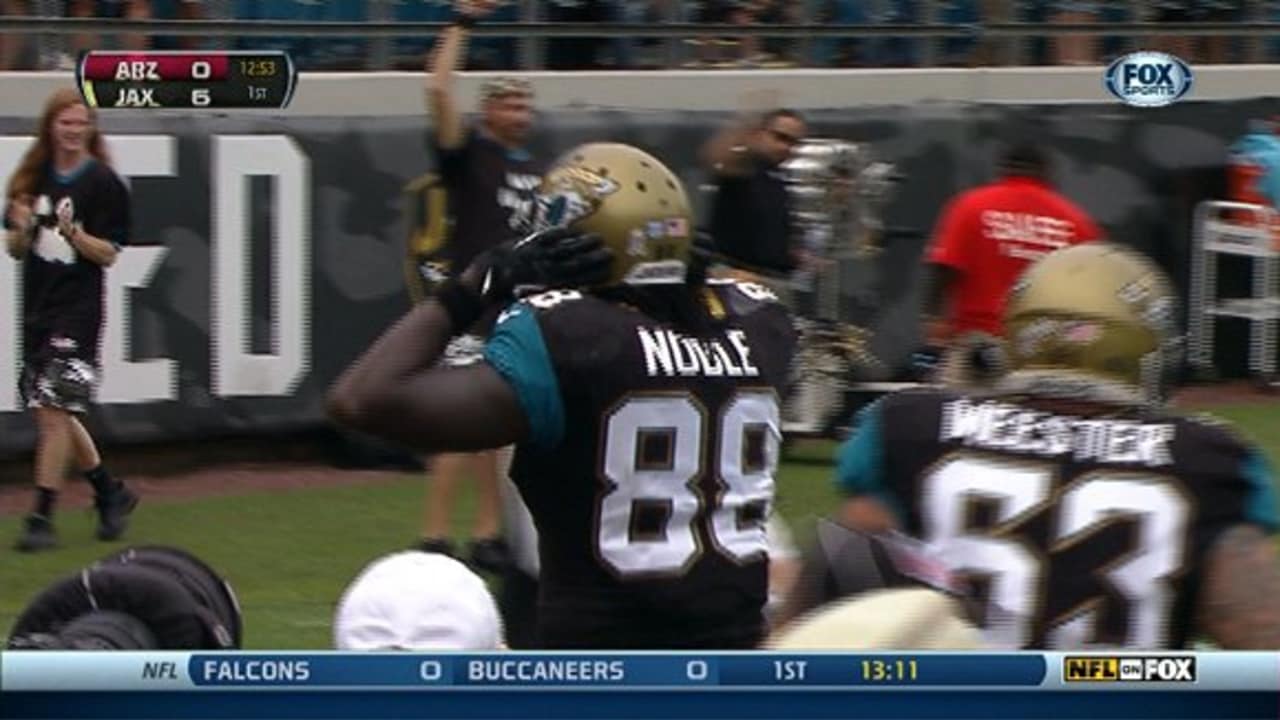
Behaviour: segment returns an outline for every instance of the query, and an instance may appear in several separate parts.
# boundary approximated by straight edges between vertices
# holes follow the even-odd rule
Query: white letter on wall
[[[142,246],[124,248],[116,262],[106,273],[106,298],[105,321],[102,344],[102,379],[98,395],[99,402],[124,404],[176,399],[176,364],[172,359],[162,358],[133,362],[128,359],[131,321],[129,288],[146,287],[168,252],[164,247]],[[127,182],[129,177],[169,177],[175,175],[175,138],[164,135],[137,135],[133,136],[108,136],[107,140],[115,158],[115,171]],[[132,226],[135,231],[138,226],[136,215]]]
[[[213,393],[219,396],[289,396],[309,369],[310,294],[309,223],[310,214],[309,161],[292,140],[285,136],[214,136],[213,141],[214,193],[213,214]],[[275,183],[272,239],[275,354],[254,355],[249,351],[251,314],[249,304],[250,279],[249,254],[246,242],[251,216],[249,176],[274,176]]]
[[[0,304],[4,305],[0,313],[0,339],[7,338],[12,340],[0,340],[0,412],[12,412],[22,410],[17,385],[19,367],[22,349],[21,322],[22,304],[18,270],[20,263],[11,259],[6,252],[0,259]],[[0,137],[0,178],[8,179],[17,167],[23,154],[35,139],[30,136]],[[7,200],[0,213],[7,213]]]

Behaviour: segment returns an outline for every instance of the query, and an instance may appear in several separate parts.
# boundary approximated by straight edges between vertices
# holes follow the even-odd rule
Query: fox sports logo
[[[1116,59],[1105,69],[1104,84],[1109,92],[1126,104],[1137,107],[1161,107],[1169,105],[1185,97],[1191,89],[1193,82],[1192,72],[1188,65],[1175,56],[1163,53],[1142,51],[1129,54]]]

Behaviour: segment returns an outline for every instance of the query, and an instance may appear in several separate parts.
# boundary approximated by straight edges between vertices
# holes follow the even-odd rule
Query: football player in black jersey
[[[766,521],[772,509],[780,433],[778,402],[795,343],[789,315],[768,290],[746,283],[686,281],[690,263],[692,220],[688,199],[680,180],[658,160],[637,149],[619,144],[589,144],[567,152],[543,180],[534,224],[547,229],[482,259],[391,328],[338,382],[329,397],[331,414],[341,422],[427,450],[471,450],[517,444],[511,475],[537,524],[541,578],[538,626],[541,646],[555,648],[749,648],[761,640],[767,589]],[[482,362],[467,368],[433,368],[447,341],[493,303],[508,303],[517,285],[551,286],[511,304],[501,313]]]
[[[930,388],[887,396],[863,410],[855,434],[840,450],[836,483],[848,497],[843,520],[866,531],[896,526],[924,539],[950,565],[967,576],[983,601],[987,639],[992,646],[1033,649],[1121,648],[1150,650],[1183,648],[1199,635],[1232,649],[1280,647],[1280,566],[1270,534],[1277,530],[1275,479],[1262,452],[1219,422],[1171,414],[1160,407],[1157,378],[1171,359],[1175,301],[1169,282],[1149,260],[1130,250],[1105,242],[1056,251],[1029,268],[1011,292],[1005,318],[1011,373],[987,394],[960,394]]]
[[[32,410],[37,427],[36,498],[16,547],[27,552],[47,549],[57,545],[52,517],[68,465],[72,465],[93,485],[99,520],[97,535],[101,540],[114,540],[123,533],[138,498],[105,470],[94,441],[80,420],[92,403],[99,376],[99,342],[104,310],[104,269],[114,263],[130,232],[130,197],[125,185],[109,166],[95,118],[73,87],[53,92],[43,110],[38,137],[23,158],[7,186],[6,238],[9,255],[23,263],[23,365],[20,388],[26,407]]]

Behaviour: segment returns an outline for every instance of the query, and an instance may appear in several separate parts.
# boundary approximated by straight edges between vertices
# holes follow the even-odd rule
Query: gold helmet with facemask
[[[1049,254],[1027,269],[1012,289],[1006,306],[1005,324],[1010,371],[1001,385],[1012,391],[1122,404],[1143,404],[1160,400],[1165,375],[1176,361],[1179,347],[1175,326],[1176,298],[1169,280],[1155,264],[1141,254],[1113,243],[1099,242],[1073,246]]]
[[[560,226],[598,235],[613,254],[613,265],[608,284],[640,285],[684,282],[693,244],[693,220],[689,200],[680,179],[663,163],[639,148],[617,143],[592,143],[579,146],[562,155],[545,175],[539,189],[531,221],[533,231]]]

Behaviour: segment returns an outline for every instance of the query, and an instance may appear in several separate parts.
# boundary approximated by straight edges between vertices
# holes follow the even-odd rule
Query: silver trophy
[[[792,277],[794,289],[814,293],[808,308],[794,307],[799,342],[790,391],[784,407],[784,432],[803,435],[824,433],[843,408],[844,393],[853,381],[881,374],[886,368],[869,350],[870,331],[847,322],[841,298],[849,295],[875,297],[873,260],[879,252],[883,227],[882,212],[900,178],[894,164],[876,161],[868,145],[830,138],[809,138],[800,144],[783,167],[792,201],[795,242],[806,251],[810,261]],[[842,285],[851,283],[853,292],[846,292]]]

